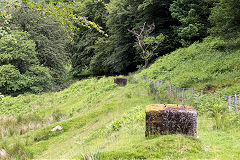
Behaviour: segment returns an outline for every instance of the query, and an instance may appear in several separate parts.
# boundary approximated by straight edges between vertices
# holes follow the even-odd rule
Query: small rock
[[[1,150],[0,151],[0,158],[2,159],[6,159],[7,157],[7,152],[3,149]]]
[[[64,128],[62,126],[58,126],[54,127],[51,131],[55,131],[58,130],[60,131]]]

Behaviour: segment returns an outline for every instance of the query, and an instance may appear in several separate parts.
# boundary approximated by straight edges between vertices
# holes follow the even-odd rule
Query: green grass
[[[187,99],[183,102],[179,99],[170,97],[162,88],[156,89],[152,88],[150,83],[143,82],[130,75],[127,86],[118,86],[113,83],[113,77],[105,77],[99,80],[92,78],[74,82],[69,88],[59,92],[51,92],[38,95],[29,94],[12,97],[8,96],[3,98],[0,107],[0,150],[3,149],[8,153],[8,159],[105,159],[192,159],[240,159],[240,123],[239,112],[228,113],[226,104],[220,99],[205,96],[192,99]],[[221,94],[239,94],[240,60],[239,39],[226,41],[216,38],[207,38],[201,43],[196,43],[187,48],[177,50],[170,54],[160,58],[151,66],[146,70],[142,71],[141,74],[153,79],[169,79],[174,83],[183,87],[192,87],[209,91],[215,91]],[[167,135],[158,135],[145,138],[145,106],[154,103],[182,103],[192,105],[198,110],[198,137],[191,137],[179,134]],[[51,131],[57,124],[64,128],[60,131]],[[188,95],[188,91],[184,94]]]
[[[198,138],[191,137],[179,134],[175,135],[159,135],[145,138],[145,106],[154,103],[175,103],[175,99],[170,99],[163,95],[163,93],[157,91],[153,92],[149,84],[130,77],[128,85],[124,87],[120,87],[113,84],[113,77],[98,80],[94,78],[76,82],[71,86],[63,91],[55,93],[48,93],[41,95],[23,95],[19,97],[5,97],[2,105],[12,103],[13,106],[16,99],[22,102],[22,112],[17,112],[15,116],[16,120],[9,121],[18,127],[11,134],[7,134],[1,138],[1,146],[12,156],[8,159],[26,159],[26,157],[37,159],[89,159],[90,156],[93,159],[239,159],[240,155],[239,151],[240,145],[238,142],[240,138],[239,123],[237,120],[235,125],[216,128],[216,120],[208,114],[200,114],[198,118]],[[39,115],[35,120],[36,124],[41,121],[41,126],[31,128],[22,133],[17,130],[33,121],[30,115]],[[64,130],[60,131],[52,132],[51,129],[58,125],[62,126]],[[9,107],[8,113],[13,112]],[[7,129],[6,125],[1,129]]]
[[[154,79],[169,79],[173,83],[181,87],[185,88],[189,88],[193,87],[197,89],[201,89],[206,91],[217,92],[224,95],[240,94],[240,38],[236,39],[228,40],[224,40],[220,38],[216,38],[208,37],[203,42],[199,43],[197,42],[190,46],[190,47],[178,49],[170,54],[161,57],[153,64],[147,69],[142,71],[141,74],[149,78]]]

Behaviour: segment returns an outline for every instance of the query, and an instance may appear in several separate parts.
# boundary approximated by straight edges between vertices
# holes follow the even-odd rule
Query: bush
[[[219,97],[210,96],[206,95],[207,96],[203,95],[205,96],[195,98],[192,102],[193,103],[192,105],[198,107],[196,108],[197,110],[199,115],[204,115],[213,119],[214,124],[213,127],[215,129],[226,129],[226,130],[230,128],[238,128],[240,123],[240,118],[239,120],[240,114],[240,112],[239,111],[229,112],[226,102],[223,98]]]
[[[240,13],[240,0],[219,0],[219,1],[212,10],[211,14],[209,18],[210,22],[212,23],[213,27],[209,30],[212,35],[222,36],[227,38],[232,37],[237,37],[239,36],[235,33],[239,33],[240,31],[240,19],[239,21]]]
[[[9,94],[9,93],[18,91],[19,89],[20,91],[23,86],[26,86],[26,81],[24,81],[24,78],[16,67],[10,64],[6,65],[4,65],[0,66],[0,71],[1,75],[0,80],[1,92],[5,94]]]
[[[40,64],[49,69],[48,74],[49,72],[52,78],[52,82],[54,89],[59,90],[65,87],[64,80],[66,79],[67,71],[64,65],[68,64],[68,53],[66,50],[66,45],[69,39],[67,37],[66,33],[62,27],[62,25],[56,19],[53,15],[41,15],[42,13],[40,11],[29,8],[20,7],[20,8],[12,10],[12,23],[11,27],[14,29],[21,30],[29,33],[29,37],[36,45],[34,49],[36,52],[36,56]]]
[[[0,93],[0,105],[2,102],[2,98],[5,96]]]
[[[35,47],[34,42],[28,39],[28,35],[26,33],[18,31],[12,31],[12,35],[16,41],[9,39],[6,37],[2,37],[0,40],[0,73],[1,77],[0,78],[0,92],[4,94],[10,94],[14,95],[26,92],[30,92],[37,93],[51,89],[51,80],[52,78],[47,68],[41,66],[36,56]]]

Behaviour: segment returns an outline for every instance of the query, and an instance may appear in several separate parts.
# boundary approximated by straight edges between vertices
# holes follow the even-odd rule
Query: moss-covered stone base
[[[197,112],[193,107],[189,106],[173,104],[154,104],[146,106],[146,129],[145,136],[147,136],[157,134],[166,134],[181,133],[186,134],[192,136],[196,136],[197,134]]]
[[[118,77],[114,78],[114,83],[119,85],[124,86],[127,84],[127,78],[121,77]]]

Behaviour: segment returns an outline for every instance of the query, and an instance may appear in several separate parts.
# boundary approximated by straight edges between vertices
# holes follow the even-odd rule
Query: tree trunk
[[[148,65],[148,59],[145,59],[145,64],[143,68],[144,69],[146,69]]]

